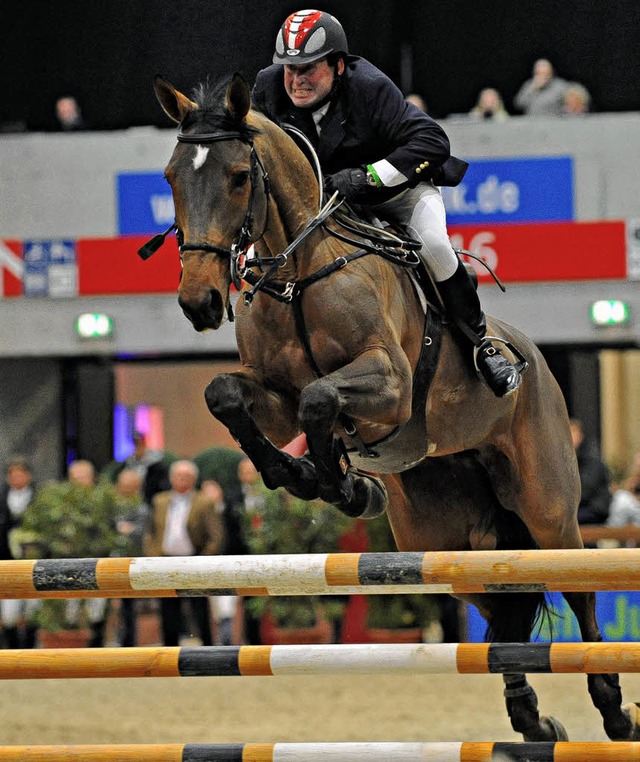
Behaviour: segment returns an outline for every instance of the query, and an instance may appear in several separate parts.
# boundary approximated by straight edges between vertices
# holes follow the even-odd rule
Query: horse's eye
[[[232,185],[233,189],[238,189],[244,187],[248,181],[250,175],[249,171],[242,171],[234,174],[232,180]]]

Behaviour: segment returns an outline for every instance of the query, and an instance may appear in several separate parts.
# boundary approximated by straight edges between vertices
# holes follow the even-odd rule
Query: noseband
[[[229,259],[231,280],[236,288],[241,289],[241,279],[245,268],[244,263],[248,249],[263,236],[268,224],[268,216],[270,189],[268,175],[255,149],[252,139],[245,134],[238,131],[223,131],[211,133],[191,134],[180,132],[177,136],[178,143],[209,144],[220,141],[240,140],[250,145],[250,175],[251,191],[245,217],[234,242],[229,248],[207,243],[184,243],[182,232],[175,223],[164,232],[155,236],[138,251],[142,259],[148,259],[164,242],[165,237],[175,230],[179,245],[180,254],[189,251],[203,251],[212,253]],[[253,238],[254,208],[259,176],[261,174],[266,204],[265,222],[261,234]]]

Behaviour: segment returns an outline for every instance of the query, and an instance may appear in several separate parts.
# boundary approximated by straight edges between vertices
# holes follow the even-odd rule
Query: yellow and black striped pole
[[[426,593],[560,592],[640,590],[640,548],[532,550],[317,554],[80,559],[0,561],[0,598],[149,597],[232,594],[261,596],[282,595],[325,595]]]
[[[46,649],[0,650],[0,679],[37,679],[238,676],[328,675],[423,674],[499,674],[513,672],[536,673],[640,673],[640,643],[597,643],[476,644],[347,644],[313,645],[106,648],[98,649]]]

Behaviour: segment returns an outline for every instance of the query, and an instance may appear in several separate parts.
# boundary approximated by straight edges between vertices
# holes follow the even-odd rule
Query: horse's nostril
[[[201,331],[207,328],[217,329],[222,321],[223,307],[223,301],[222,296],[215,288],[205,292],[199,302],[195,302],[184,298],[180,294],[178,297],[178,303],[184,314],[192,324],[196,330]]]

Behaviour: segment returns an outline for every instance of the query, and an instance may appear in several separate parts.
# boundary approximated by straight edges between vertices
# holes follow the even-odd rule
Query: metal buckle
[[[296,283],[294,282],[287,282],[283,291],[282,296],[284,302],[289,303],[293,300]]]

